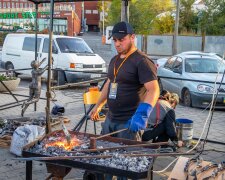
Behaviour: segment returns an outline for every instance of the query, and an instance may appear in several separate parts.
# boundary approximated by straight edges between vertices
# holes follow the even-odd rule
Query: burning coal
[[[62,148],[67,151],[71,151],[74,147],[79,146],[81,145],[82,141],[78,139],[75,135],[72,135],[71,140],[71,141],[69,144],[66,138],[65,137],[49,138],[49,142],[45,144],[45,148],[51,147],[55,147]]]

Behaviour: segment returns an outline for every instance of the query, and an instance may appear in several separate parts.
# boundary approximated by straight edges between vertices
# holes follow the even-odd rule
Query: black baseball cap
[[[123,21],[121,22],[120,22],[114,25],[112,32],[112,34],[108,39],[112,38],[110,37],[116,37],[114,38],[120,39],[124,38],[126,35],[130,34],[134,34],[134,32],[132,26],[128,23]]]

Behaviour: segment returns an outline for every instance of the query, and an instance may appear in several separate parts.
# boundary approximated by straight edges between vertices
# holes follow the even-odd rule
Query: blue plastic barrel
[[[176,125],[178,140],[184,141],[184,143],[188,143],[192,140],[193,136],[193,121],[189,119],[185,119],[181,118],[180,119],[176,119]]]

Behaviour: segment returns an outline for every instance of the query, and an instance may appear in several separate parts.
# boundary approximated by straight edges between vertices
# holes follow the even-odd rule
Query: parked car
[[[205,53],[206,52],[194,51],[184,51],[186,52],[182,52],[181,54],[186,55],[200,55],[209,56],[217,58],[219,58],[223,59],[223,58],[220,54],[211,52]]]
[[[207,55],[206,53],[199,55],[200,54],[191,55],[183,53],[176,55],[169,58],[164,65],[160,66],[158,69],[159,83],[161,90],[164,89],[173,92],[177,93],[183,102],[184,106],[204,107],[208,106],[212,99],[212,95],[217,89],[219,92],[217,99],[217,107],[225,107],[225,87],[224,83],[218,90],[219,84],[217,84],[214,90],[214,83],[216,79],[217,73],[219,71],[217,82],[221,82],[222,74],[225,69],[224,61],[220,58],[215,56]],[[223,84],[225,81],[223,79]]]
[[[101,74],[89,73],[82,73],[86,71],[100,72],[98,73],[106,72],[106,64],[104,60],[97,54],[95,54],[83,39],[75,37],[64,36],[54,35],[53,38],[52,54],[53,60],[53,68],[60,71],[53,71],[53,78],[58,81],[58,84],[63,84],[66,82],[76,82],[82,80],[86,80],[92,78],[101,77]],[[17,69],[30,68],[31,61],[35,59],[35,38],[34,34],[8,34],[4,42],[2,52],[2,60],[5,64],[5,69]],[[38,60],[48,59],[49,40],[49,36],[44,34],[38,34]],[[21,73],[30,75],[31,71],[19,71],[16,73]],[[70,72],[64,70],[75,70],[80,72]],[[41,65],[42,67],[46,65],[47,61]],[[43,76],[47,76],[46,72]]]
[[[224,58],[220,55],[216,53],[206,53],[198,51],[186,51],[179,54],[186,55],[199,55],[208,56],[212,57],[219,58],[223,59]],[[154,61],[154,62],[157,68],[158,68],[166,63],[167,61],[170,57],[164,57],[166,58],[162,58],[155,60]]]
[[[163,65],[165,64],[168,59],[169,58],[159,58],[161,59],[154,60],[155,66],[158,68]]]

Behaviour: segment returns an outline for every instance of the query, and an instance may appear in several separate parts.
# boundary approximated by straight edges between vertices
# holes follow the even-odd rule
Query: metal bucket
[[[183,141],[185,145],[191,144],[190,143],[193,137],[193,121],[188,119],[176,119],[176,125],[178,140]]]

